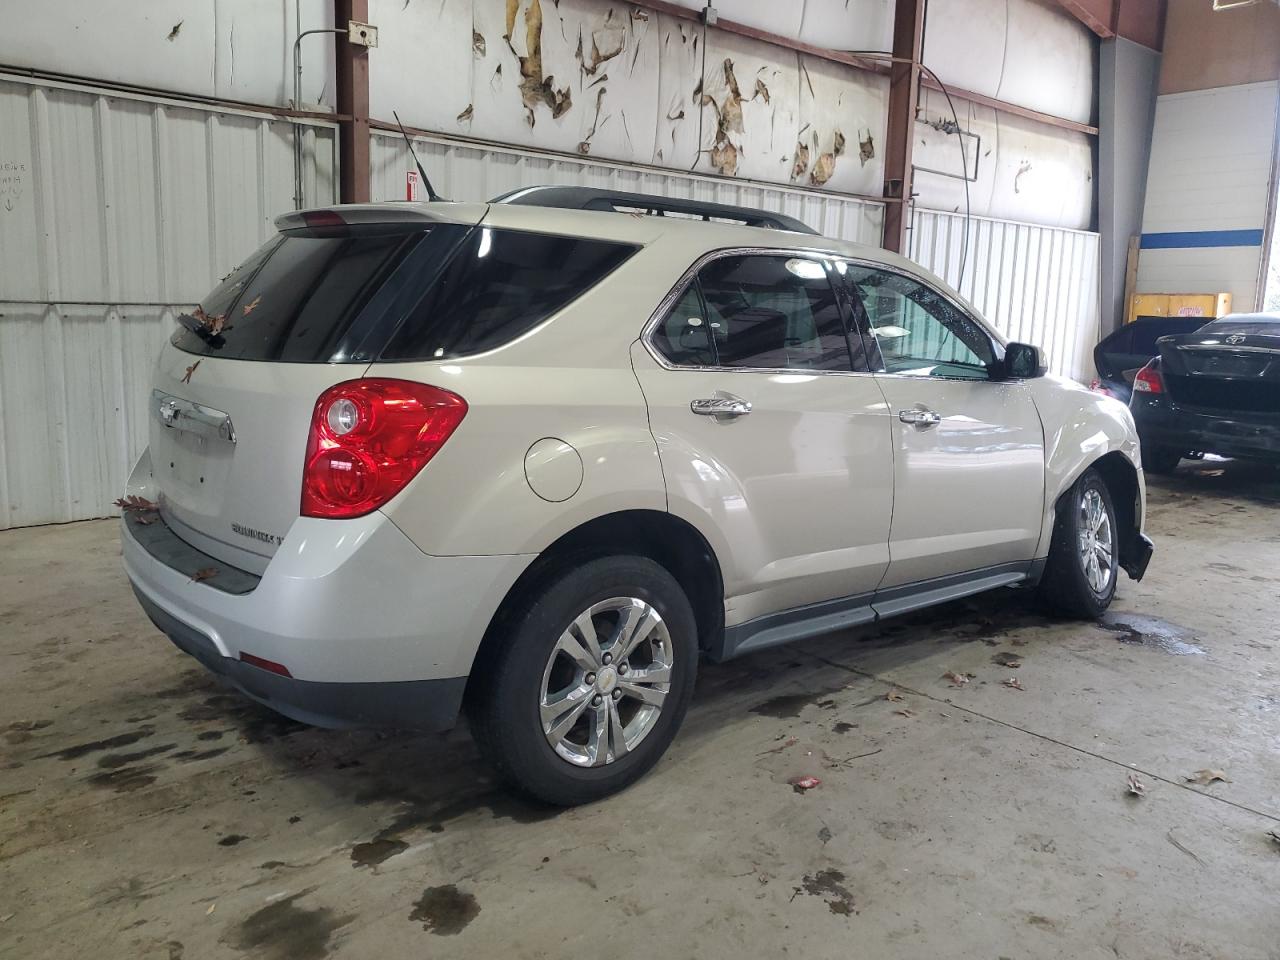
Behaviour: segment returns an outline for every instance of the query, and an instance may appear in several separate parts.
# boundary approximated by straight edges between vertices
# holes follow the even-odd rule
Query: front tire
[[[1067,616],[1095,620],[1104,613],[1114,597],[1118,572],[1118,531],[1115,512],[1110,493],[1100,474],[1095,469],[1088,469],[1060,501],[1046,569],[1040,585],[1041,598],[1053,611]]]
[[[480,750],[508,785],[529,798],[567,807],[597,800],[624,789],[653,767],[674,739],[692,697],[698,657],[696,626],[690,603],[677,581],[659,564],[639,556],[613,556],[587,562],[558,576],[525,603],[512,619],[492,654],[476,665],[468,715]]]

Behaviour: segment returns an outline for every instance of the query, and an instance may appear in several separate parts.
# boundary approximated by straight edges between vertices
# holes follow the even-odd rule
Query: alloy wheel
[[[1082,570],[1094,594],[1103,595],[1106,591],[1113,575],[1112,562],[1114,548],[1112,522],[1101,493],[1097,489],[1089,488],[1084,491],[1080,501],[1079,541],[1078,546]]]
[[[674,650],[666,623],[652,605],[635,597],[617,597],[597,602],[574,618],[556,642],[543,673],[540,702],[540,718],[545,739],[560,757],[578,766],[595,767],[614,762],[627,755],[655,728],[670,689]]]

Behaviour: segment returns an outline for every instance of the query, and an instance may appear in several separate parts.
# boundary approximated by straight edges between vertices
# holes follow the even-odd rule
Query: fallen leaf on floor
[[[1273,829],[1268,832],[1267,836],[1278,845],[1280,845],[1280,830],[1276,829]]]
[[[992,655],[992,660],[995,664],[1012,669],[1018,669],[1022,664],[1022,659],[1017,655],[1006,651],[1002,651]]]
[[[895,688],[887,692],[885,696],[885,700],[893,702],[901,701],[905,699],[903,695]]]
[[[191,577],[191,582],[201,582],[209,579],[217,575],[219,569],[212,567],[198,569]]]
[[[969,682],[970,678],[966,675],[957,673],[953,671],[947,671],[942,677],[949,681],[950,686],[955,687],[961,687]]]
[[[909,709],[900,709],[893,712],[896,714],[908,718],[913,718],[917,716],[916,712]]]
[[[206,912],[206,916],[213,914],[216,908],[216,902],[211,903]]]
[[[1231,782],[1225,775],[1225,771],[1209,769],[1201,769],[1191,775],[1184,778],[1185,782],[1194,783],[1201,785],[1208,785],[1216,781]]]
[[[158,510],[158,504],[138,495],[131,495],[116,499],[113,504],[124,512],[152,512]]]
[[[790,778],[787,783],[792,786],[795,793],[802,793],[815,788],[820,785],[821,781],[817,778],[811,775],[801,775]]]
[[[761,752],[758,756],[762,756],[766,755],[779,753],[783,750],[795,745],[798,741],[797,737],[791,736],[784,742],[777,746]]]
[[[1002,683],[1004,686],[1021,691],[1024,689],[1019,680],[1016,676],[1005,679]]]
[[[829,827],[824,825],[818,832],[817,836],[821,843],[825,845],[827,843],[831,840],[833,835]],[[1279,842],[1280,842],[1280,837],[1272,837]]]
[[[1141,797],[1146,795],[1146,786],[1136,773],[1129,773],[1127,779],[1127,790],[1128,794]]]

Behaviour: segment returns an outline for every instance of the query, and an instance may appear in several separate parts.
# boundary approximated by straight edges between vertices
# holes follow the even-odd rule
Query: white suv
[[[124,564],[143,608],[174,643],[249,696],[291,717],[324,726],[450,727],[464,705],[481,748],[515,788],[554,804],[584,803],[622,788],[651,767],[673,740],[690,699],[700,654],[718,660],[1007,585],[1035,586],[1059,612],[1093,618],[1110,604],[1119,568],[1140,578],[1152,551],[1142,531],[1145,491],[1134,424],[1123,404],[1046,373],[1037,348],[1002,341],[955,292],[898,255],[819,237],[794,220],[759,211],[574,188],[533,188],[493,202],[361,205],[282,215],[275,235],[180,323],[154,369],[149,448],[131,475],[122,530]]]

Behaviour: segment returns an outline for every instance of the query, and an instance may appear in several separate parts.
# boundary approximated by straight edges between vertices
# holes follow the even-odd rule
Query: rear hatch
[[[1203,318],[1167,317],[1141,317],[1118,329],[1098,343],[1094,350],[1095,366],[1101,379],[1132,386],[1137,371],[1158,354],[1157,341],[1162,336],[1190,333],[1206,323]]]
[[[149,432],[153,476],[165,522],[182,538],[225,563],[260,574],[299,514],[306,443],[317,398],[328,386],[360,377],[419,301],[446,261],[488,209],[482,204],[383,205],[289,214],[275,221],[280,231],[220,283],[199,306],[183,317],[159,359],[151,397]]]
[[[1253,416],[1273,417],[1280,414],[1280,323],[1235,327],[1212,324],[1195,333],[1162,338],[1159,342],[1162,376],[1170,397],[1181,406],[1246,418]]]

